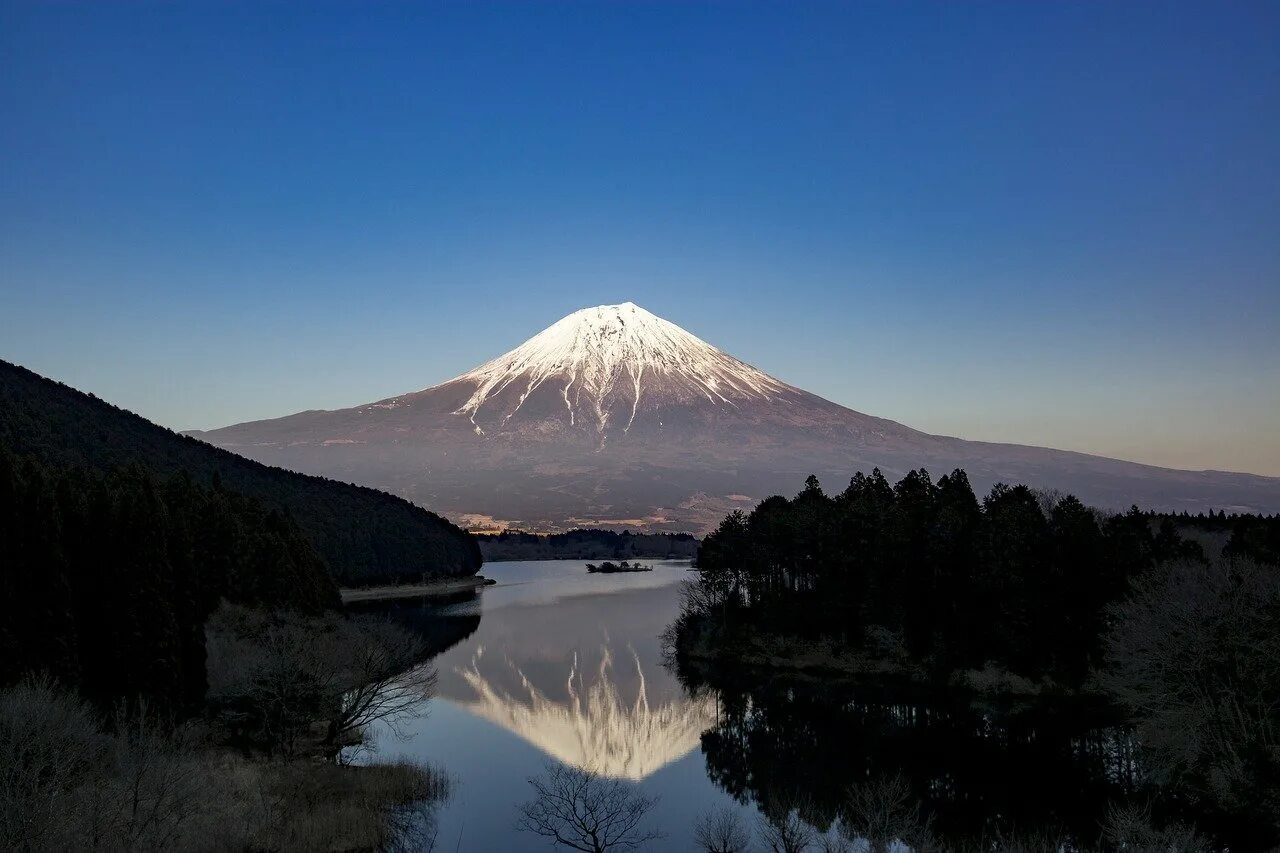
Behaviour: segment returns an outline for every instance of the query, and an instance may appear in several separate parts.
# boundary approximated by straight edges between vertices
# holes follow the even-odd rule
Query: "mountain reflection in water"
[[[615,673],[614,656],[609,644],[602,644],[598,664],[591,669],[581,664],[577,651],[563,676],[564,700],[550,697],[551,687],[542,688],[509,658],[497,666],[510,670],[519,681],[518,692],[507,691],[482,671],[485,658],[483,646],[475,652],[468,667],[457,669],[478,698],[458,701],[465,709],[504,728],[563,763],[611,777],[640,781],[699,747],[701,734],[715,722],[714,707],[710,697],[691,698],[679,695],[651,705],[643,663],[633,649],[629,649],[627,668],[634,668],[634,691],[624,696]]]
[[[653,572],[634,575],[588,575],[583,561],[535,561],[485,566],[498,585],[451,599],[382,602],[361,609],[404,620],[432,639],[439,682],[425,715],[406,724],[403,739],[386,730],[374,731],[377,761],[405,758],[437,764],[456,783],[438,815],[442,848],[461,850],[545,850],[543,840],[515,830],[520,805],[531,797],[528,781],[553,760],[634,782],[645,795],[659,798],[649,819],[669,840],[653,849],[689,849],[692,828],[707,812],[731,808],[747,826],[792,804],[820,830],[833,826],[855,787],[899,779],[938,840],[957,847],[991,849],[992,839],[1035,836],[1061,839],[1066,850],[1094,847],[1110,809],[1128,802],[1142,808],[1149,803],[1131,736],[1106,708],[1064,697],[1021,703],[986,702],[969,695],[896,684],[850,684],[831,679],[681,666],[665,669],[658,636],[679,611],[679,583],[688,577],[687,564],[656,564]],[[1238,850],[1263,849],[1229,827],[1194,816],[1202,831]],[[1181,803],[1150,802],[1155,818],[1186,820]]]

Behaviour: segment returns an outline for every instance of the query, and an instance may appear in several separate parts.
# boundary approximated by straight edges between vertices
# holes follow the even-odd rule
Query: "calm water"
[[[1107,802],[1125,796],[1134,772],[1126,738],[1077,709],[1054,712],[975,707],[968,701],[783,679],[669,672],[661,664],[659,635],[678,610],[678,584],[689,577],[687,562],[655,562],[651,574],[589,575],[582,561],[489,563],[483,571],[499,584],[451,601],[382,603],[370,606],[431,630],[435,641],[454,644],[436,658],[440,686],[426,717],[402,725],[403,739],[384,729],[376,733],[377,761],[407,756],[441,766],[455,781],[453,796],[439,813],[439,850],[542,850],[546,842],[514,831],[517,809],[530,795],[526,780],[552,760],[587,767],[633,781],[660,800],[650,819],[668,836],[652,849],[690,849],[691,830],[698,816],[718,806],[733,807],[753,826],[761,804],[798,796],[809,803],[815,823],[826,823],[849,785],[887,774],[904,776],[941,833],[958,838],[1017,829],[1055,829],[1092,839]]]

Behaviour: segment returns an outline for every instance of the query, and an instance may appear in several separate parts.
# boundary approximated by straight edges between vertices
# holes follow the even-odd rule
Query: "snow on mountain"
[[[609,426],[616,402],[629,403],[629,413],[622,405],[623,434],[630,430],[645,396],[664,404],[687,403],[704,398],[712,405],[735,405],[737,401],[756,399],[767,402],[790,390],[789,386],[728,355],[677,326],[630,302],[578,310],[557,322],[517,348],[457,378],[455,382],[475,381],[477,388],[456,412],[466,415],[480,435],[484,431],[475,418],[487,405],[499,409],[503,425],[518,413],[528,398],[543,386],[554,386],[561,396],[570,425],[589,424],[603,435]],[[514,404],[503,396],[503,392],[513,388],[519,392]]]

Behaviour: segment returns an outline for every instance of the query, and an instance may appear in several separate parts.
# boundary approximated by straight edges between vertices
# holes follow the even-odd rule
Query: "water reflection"
[[[989,839],[1033,829],[1092,845],[1098,838],[1100,820],[1111,804],[1125,802],[1136,790],[1138,776],[1132,740],[1102,709],[1077,702],[1018,707],[974,706],[967,698],[923,693],[908,687],[878,688],[777,678],[760,681],[732,675],[690,671],[686,663],[681,672],[697,695],[714,694],[719,700],[717,719],[700,739],[710,779],[740,802],[755,801],[765,813],[781,810],[803,801],[807,819],[824,829],[840,815],[852,787],[901,775],[938,835],[951,841]]]
[[[441,766],[457,784],[439,816],[443,847],[460,850],[540,850],[543,842],[514,831],[515,814],[548,759],[636,781],[645,794],[660,798],[651,819],[669,835],[668,849],[687,849],[693,826],[708,812],[728,808],[754,828],[762,811],[774,819],[788,806],[802,812],[805,820],[826,830],[849,802],[851,789],[900,778],[938,840],[955,847],[992,847],[992,839],[1034,834],[1076,840],[1061,849],[1093,848],[1111,804],[1147,801],[1134,760],[1134,743],[1103,709],[1060,699],[1022,706],[974,705],[969,698],[900,685],[874,686],[680,667],[664,669],[658,636],[679,610],[678,583],[687,577],[687,564],[657,564],[653,573],[627,576],[588,575],[581,561],[494,564],[485,568],[500,584],[450,600],[378,603],[362,609],[390,614],[420,629],[442,651],[433,661],[440,680],[428,713],[407,726],[403,739],[384,729],[374,732],[379,761],[407,757]],[[1155,801],[1154,818],[1194,819],[1206,833],[1231,841],[1234,828],[1206,824],[1195,810]],[[1245,838],[1231,849],[1262,849]]]
[[[426,642],[427,653],[432,656],[442,654],[473,635],[479,627],[481,619],[480,597],[474,589],[445,596],[367,601],[347,604],[347,612],[353,615],[366,615],[390,618],[410,628]]]
[[[691,698],[679,695],[651,704],[643,663],[634,649],[628,649],[626,665],[635,688],[625,697],[615,670],[614,655],[608,643],[600,645],[598,665],[586,667],[576,651],[556,687],[563,686],[564,699],[552,698],[550,685],[539,686],[508,657],[500,664],[518,679],[518,692],[508,691],[482,671],[486,651],[479,647],[467,667],[457,669],[477,698],[458,702],[472,713],[505,728],[557,760],[582,769],[590,769],[612,778],[642,780],[666,765],[680,759],[699,746],[701,734],[715,722],[714,705],[708,697]]]

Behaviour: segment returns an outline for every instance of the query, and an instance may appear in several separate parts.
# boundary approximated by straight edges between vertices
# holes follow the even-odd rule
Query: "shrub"
[[[354,767],[310,761],[278,762],[252,761],[211,748],[191,726],[172,726],[148,713],[144,704],[116,716],[104,730],[87,703],[47,679],[38,679],[0,691],[0,849],[32,851],[101,850],[260,850],[307,851],[323,849],[430,850],[435,842],[434,806],[449,794],[447,780],[431,768],[408,763]]]

